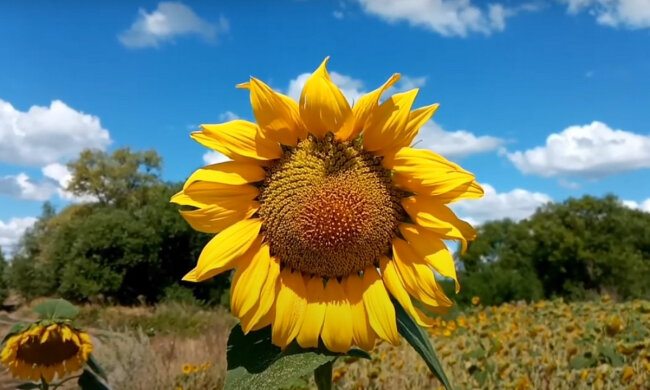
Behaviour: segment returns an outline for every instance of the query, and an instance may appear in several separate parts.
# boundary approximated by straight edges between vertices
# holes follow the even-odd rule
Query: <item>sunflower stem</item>
[[[318,390],[331,390],[332,386],[332,376],[333,364],[334,360],[332,360],[320,366],[314,370],[314,377]]]

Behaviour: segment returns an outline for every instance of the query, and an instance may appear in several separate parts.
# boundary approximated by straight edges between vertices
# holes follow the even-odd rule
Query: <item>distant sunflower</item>
[[[326,70],[327,58],[304,84],[299,103],[277,92],[255,77],[237,87],[249,90],[256,123],[241,120],[205,125],[191,135],[194,140],[233,159],[194,171],[172,202],[193,208],[180,212],[195,230],[217,234],[204,248],[194,269],[183,280],[199,282],[236,267],[231,289],[231,310],[240,320],[244,332],[272,325],[272,343],[284,348],[295,339],[301,347],[317,347],[320,339],[330,351],[345,352],[353,345],[370,351],[378,337],[397,345],[400,341],[391,295],[424,327],[433,322],[415,306],[415,301],[432,312],[445,311],[452,303],[437,282],[432,269],[457,281],[454,261],[443,240],[458,240],[464,246],[476,236],[473,227],[457,218],[446,204],[463,199],[481,197],[484,193],[472,174],[431,151],[409,147],[423,124],[427,122],[438,108],[438,103],[411,111],[418,89],[396,94],[380,104],[381,95],[399,80],[399,74],[392,75],[383,86],[361,97],[352,108]]]
[[[36,323],[24,331],[9,337],[1,354],[1,360],[9,369],[13,376],[25,380],[37,381],[43,378],[48,382],[52,381],[55,375],[60,378],[80,370],[88,359],[93,349],[91,341],[87,333],[75,329],[66,324],[58,323],[44,325]]]

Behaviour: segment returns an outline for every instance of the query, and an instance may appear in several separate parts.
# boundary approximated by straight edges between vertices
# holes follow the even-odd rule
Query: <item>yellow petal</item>
[[[271,261],[270,256],[269,247],[267,243],[262,244],[263,237],[259,235],[247,252],[240,258],[239,263],[231,284],[230,305],[231,311],[236,317],[241,318],[251,310],[258,302],[262,289],[264,285]]]
[[[421,127],[427,122],[428,122],[435,113],[439,107],[438,103],[431,105],[427,106],[414,110],[409,114],[409,118],[404,131],[405,137],[400,147],[409,146],[417,135]]]
[[[353,342],[362,349],[368,351],[373,349],[376,339],[376,335],[370,324],[363,300],[363,280],[358,275],[350,275],[345,279],[344,288],[349,301],[351,310],[353,327]]]
[[[249,218],[258,210],[260,206],[258,202],[239,197],[221,199],[218,204],[206,206],[205,208],[187,211],[181,209],[180,213],[193,229],[207,233],[217,233],[237,222]]]
[[[232,269],[235,265],[235,263],[251,246],[257,237],[261,227],[261,219],[250,219],[238,222],[227,228],[211,239],[200,254],[197,266],[182,279],[186,281],[199,282],[208,279],[226,270]]]
[[[447,247],[438,235],[423,228],[416,225],[406,224],[401,224],[399,228],[402,235],[409,243],[416,253],[437,271],[440,275],[450,278],[454,280],[456,293],[460,292],[460,286],[458,281],[453,257]]]
[[[403,282],[404,286],[409,293],[427,305],[435,307],[449,307],[452,303],[446,295],[440,285],[436,282],[434,274],[429,265],[424,262],[405,240],[397,238],[393,240],[393,259]]]
[[[478,199],[484,197],[484,190],[476,181],[472,181],[472,182],[461,185],[445,193],[436,196],[436,200],[445,203],[452,203],[460,200],[467,199]]]
[[[272,307],[278,291],[278,279],[280,272],[280,263],[277,259],[272,257],[270,260],[268,273],[261,291],[259,299],[254,308],[241,317],[241,325],[245,334],[252,330],[266,326],[270,324],[274,311]]]
[[[346,297],[343,287],[337,279],[329,279],[325,288],[325,293],[327,302],[324,322],[322,332],[323,343],[328,350],[335,352],[347,352],[350,348],[353,336],[353,331],[352,316],[349,303]]]
[[[325,317],[326,306],[327,306],[325,295],[325,288],[323,284],[323,280],[319,277],[312,277],[307,282],[307,303],[304,321],[297,337],[298,344],[303,348],[318,347],[318,342]]]
[[[205,182],[194,182],[182,191],[182,195],[177,194],[172,198],[172,202],[183,205],[188,205],[196,207],[207,207],[208,205],[219,204],[227,199],[236,198],[240,200],[251,200],[258,196],[259,192],[258,188],[251,185],[232,185],[219,183]]]
[[[279,290],[275,304],[275,309],[274,322],[272,328],[272,343],[284,349],[297,335],[302,325],[306,308],[306,288],[304,280],[299,272],[292,272],[286,267],[280,274],[279,282],[280,284]]]
[[[361,97],[354,105],[352,109],[352,114],[336,134],[336,139],[343,140],[351,140],[357,137],[367,125],[371,116],[377,108],[381,95],[399,80],[401,76],[398,74],[393,74],[382,86],[371,92]]]
[[[364,288],[363,297],[365,307],[369,320],[371,326],[379,337],[386,340],[395,345],[400,344],[400,338],[397,330],[395,310],[383,283],[379,275],[374,267],[370,267],[364,270],[363,281]]]
[[[461,186],[472,183],[475,179],[472,174],[464,170],[455,164],[428,150],[416,149],[406,147],[401,149],[393,155],[385,159],[384,165],[391,164],[395,174],[393,177],[394,182],[399,186],[409,191],[428,196],[438,196],[457,189]]]
[[[429,318],[421,311],[415,307],[413,305],[411,298],[405,288],[402,280],[396,267],[395,262],[383,257],[380,262],[381,266],[382,279],[388,290],[391,294],[400,304],[415,320],[419,325],[428,327],[433,324],[433,320]]]
[[[201,125],[202,131],[192,133],[192,138],[206,147],[216,150],[234,160],[239,160],[250,161],[250,159],[259,160],[270,160],[280,158],[283,154],[281,147],[278,143],[270,139],[266,139],[261,136],[259,128],[256,124],[242,120],[235,120],[220,124],[209,124]]]
[[[476,232],[468,223],[457,218],[454,214],[445,204],[437,201],[433,198],[422,196],[412,196],[402,200],[402,205],[411,219],[419,225],[438,234],[441,238],[451,240],[457,240],[461,241],[463,251],[467,248],[467,241],[475,240]]]
[[[340,90],[331,80],[326,67],[330,57],[327,57],[313,74],[309,78],[305,83],[301,94],[299,107],[301,116],[307,127],[308,131],[318,137],[324,137],[329,131],[336,133],[346,120],[351,114],[351,110],[345,97]]]
[[[410,91],[396,94],[380,105],[373,114],[368,125],[364,130],[363,134],[364,146],[366,150],[381,153],[385,151],[393,150],[397,146],[403,144],[406,136],[405,129],[409,116],[411,107],[419,91],[415,89]]]
[[[183,188],[186,188],[194,182],[201,181],[233,185],[240,185],[263,181],[266,175],[264,170],[259,164],[236,161],[228,161],[220,163],[206,166],[195,171],[186,181]]]
[[[249,85],[251,105],[258,124],[262,131],[263,138],[273,140],[289,146],[296,146],[298,138],[306,138],[306,133],[305,126],[301,119],[297,103],[288,97],[273,91],[270,87],[260,80],[251,77]]]

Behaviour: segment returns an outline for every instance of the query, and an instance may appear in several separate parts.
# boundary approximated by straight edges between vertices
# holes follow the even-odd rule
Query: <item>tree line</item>
[[[180,279],[192,267],[210,236],[193,230],[179,215],[177,206],[169,203],[171,196],[181,189],[181,183],[164,182],[161,177],[162,158],[154,151],[135,151],[125,148],[109,153],[89,149],[68,165],[73,177],[66,190],[87,202],[69,205],[58,212],[47,202],[35,226],[26,231],[10,261],[6,261],[0,252],[0,298],[4,299],[10,289],[29,299],[44,296],[59,296],[75,301],[99,301],[130,304],[143,300],[152,303],[165,299],[198,299],[212,303],[222,303],[229,288],[229,275],[222,275],[208,282],[197,284],[184,284]],[[618,299],[650,298],[650,217],[650,213],[626,208],[613,194],[600,198],[590,196],[544,205],[530,218],[519,222],[504,220],[488,222],[478,227],[478,239],[471,243],[466,253],[456,256],[462,289],[456,299],[467,304],[475,295],[488,305],[517,300],[533,301],[545,298],[587,299],[605,292]]]

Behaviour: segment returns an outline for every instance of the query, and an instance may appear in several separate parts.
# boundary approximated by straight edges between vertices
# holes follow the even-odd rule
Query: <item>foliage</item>
[[[153,152],[133,153],[126,149],[119,149],[111,157],[99,152],[83,152],[79,160],[70,164],[74,178],[69,187],[77,196],[91,196],[99,201],[69,205],[58,214],[47,204],[41,218],[23,237],[8,273],[9,284],[27,298],[49,295],[58,295],[75,301],[104,300],[126,303],[134,303],[142,299],[152,303],[162,298],[167,288],[178,283],[184,274],[193,267],[209,236],[195,231],[178,215],[177,207],[169,203],[170,197],[180,189],[180,185],[161,182],[152,171],[160,165],[160,158]],[[227,275],[209,283],[198,285],[194,290],[199,298],[217,301],[228,283]]]
[[[650,237],[650,214],[627,208],[615,197],[610,195],[600,199],[589,196],[546,205],[528,219],[517,223],[508,220],[489,222],[479,228],[478,238],[460,259],[465,269],[460,278],[463,289],[460,300],[467,303],[472,296],[481,296],[484,302],[494,304],[522,299],[530,301],[559,296],[575,299],[586,299],[606,292],[621,299],[642,298],[650,297]]]
[[[5,274],[6,269],[8,264],[3,255],[2,250],[0,250],[0,306],[8,296],[8,291],[7,282],[5,278],[3,277]]]

